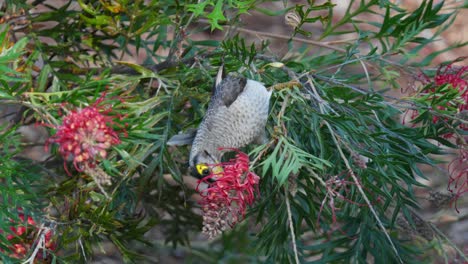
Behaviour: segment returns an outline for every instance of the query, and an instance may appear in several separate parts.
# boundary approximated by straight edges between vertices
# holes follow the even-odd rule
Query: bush
[[[400,263],[427,262],[436,257],[447,262],[468,259],[445,235],[418,213],[418,189],[431,190],[417,179],[429,177],[423,165],[439,168],[444,162],[448,173],[439,175],[449,188],[447,193],[433,192],[426,198],[440,206],[448,203],[458,211],[456,204],[467,190],[467,124],[468,98],[466,66],[460,66],[464,58],[435,65],[432,61],[443,53],[467,45],[463,42],[432,52],[431,47],[452,24],[458,12],[467,5],[423,1],[414,11],[385,0],[351,1],[344,12],[331,1],[309,1],[303,4],[263,1],[96,1],[8,0],[0,6],[0,100],[2,107],[0,171],[0,256],[4,262],[87,262],[95,258],[100,246],[111,243],[125,262],[155,261],[172,252],[184,252],[184,261],[200,262],[335,263],[359,262]],[[273,91],[267,127],[268,141],[262,145],[248,145],[229,163],[224,163],[225,174],[250,180],[248,189],[234,189],[235,178],[215,183],[205,181],[232,210],[216,212],[218,206],[209,206],[210,214],[200,211],[212,202],[201,188],[189,184],[187,165],[189,147],[166,145],[173,135],[196,128],[204,116],[219,67],[263,83]],[[24,131],[47,132],[44,138],[27,142]],[[285,25],[269,32],[271,20],[285,19]],[[35,146],[40,146],[41,157],[32,157],[27,153]],[[214,240],[200,234],[203,226]],[[208,232],[223,220],[218,232]],[[229,183],[229,189],[219,187],[221,182]],[[266,19],[266,25],[258,25],[256,20]],[[254,31],[250,25],[265,29]]]

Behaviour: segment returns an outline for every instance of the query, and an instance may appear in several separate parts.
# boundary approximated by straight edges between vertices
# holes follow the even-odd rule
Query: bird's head
[[[210,152],[206,150],[202,150],[195,154],[191,160],[190,161],[190,173],[195,177],[200,178],[200,179],[209,175],[213,172],[213,173],[217,173],[219,172],[219,168],[210,166],[211,165],[218,164],[219,162],[215,154],[211,154]]]

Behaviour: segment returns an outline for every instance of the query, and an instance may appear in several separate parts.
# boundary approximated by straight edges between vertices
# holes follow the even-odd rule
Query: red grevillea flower
[[[244,219],[247,206],[252,205],[255,199],[254,194],[258,189],[259,177],[249,169],[249,158],[246,154],[235,149],[229,149],[237,152],[236,157],[228,162],[219,164],[210,165],[211,168],[222,168],[221,173],[212,173],[199,181],[198,191],[202,197],[201,204],[203,211],[203,232],[211,238],[215,237],[223,231],[230,227],[234,226],[238,221]],[[203,190],[199,189],[201,182],[207,183],[208,187]]]
[[[8,256],[19,259],[26,257],[27,253],[33,251],[33,248],[37,248],[34,258],[39,259],[47,255],[44,251],[55,250],[56,245],[52,238],[53,233],[51,229],[43,226],[39,226],[30,215],[27,220],[27,226],[24,225],[25,219],[21,209],[19,209],[20,213],[18,215],[21,221],[22,222],[16,222],[12,219],[9,221],[15,226],[9,227],[13,234],[9,234],[6,236],[7,240],[11,241],[12,245],[9,248]],[[43,243],[38,243],[37,238]],[[0,234],[2,234],[4,230],[0,230]],[[44,252],[40,254],[37,252]]]
[[[12,257],[19,259],[24,257],[28,251],[23,244],[15,243],[11,249],[13,254],[12,253]]]
[[[439,68],[435,77],[434,78],[434,84],[438,86],[449,84],[455,89],[458,89],[461,95],[463,102],[458,105],[458,112],[468,111],[468,82],[462,78],[462,75],[468,71],[468,66],[464,66],[460,68],[457,72],[453,72],[451,63],[444,68]],[[461,124],[460,127],[465,130],[468,130],[468,124]]]
[[[463,77],[468,71],[468,65],[455,70],[452,63],[447,65],[439,67],[436,74],[432,80],[428,77],[424,75],[421,82],[426,85],[430,84],[434,87],[450,84],[452,89],[457,89],[460,94],[462,101],[460,102],[456,102],[458,113],[466,113],[468,110],[468,81]],[[468,191],[468,160],[467,137],[460,136],[456,141],[459,146],[459,155],[449,164],[448,168],[449,176],[448,189],[454,196],[452,200],[455,205],[455,209],[458,211],[456,203],[459,197]],[[464,130],[468,130],[468,125],[465,123],[461,123],[459,127]],[[442,136],[448,138],[452,138],[455,133],[448,133]],[[435,88],[427,90],[426,94],[435,93]],[[435,123],[439,121],[439,117],[434,116],[432,121]],[[411,118],[415,118],[418,113],[413,111]],[[442,110],[446,108],[443,106],[437,106]]]
[[[455,205],[455,209],[459,212],[456,203],[459,197],[468,191],[468,150],[466,149],[466,145],[462,145],[459,154],[450,164],[448,168],[449,172],[449,177],[448,190],[455,195],[453,200]],[[449,84],[460,92],[463,101],[458,106],[458,112],[468,111],[468,82],[461,76],[468,71],[468,66],[461,67],[458,71],[454,72],[451,64],[444,68],[440,67],[434,79],[434,84],[440,86],[440,85]],[[463,123],[459,127],[464,130],[468,130],[468,125]],[[465,138],[465,144],[466,142],[466,136]]]
[[[452,64],[447,64],[449,65],[439,67],[432,81],[428,76],[424,76],[423,81],[424,84],[431,84],[435,86],[441,86],[446,84],[450,84],[452,88],[458,90],[462,98],[462,102],[457,104],[458,112],[460,112],[468,110],[468,82],[463,79],[463,75],[468,71],[468,66],[464,66],[455,71]],[[468,126],[465,124],[461,124],[460,127],[465,130],[468,130]],[[439,119],[438,117],[434,117],[432,122],[436,123]],[[447,138],[451,137],[453,134],[451,133],[444,136]],[[439,109],[443,110],[445,108],[443,106],[439,106]],[[431,92],[435,92],[435,88],[428,91]]]
[[[431,88],[424,92],[420,95],[430,95],[427,100],[431,100],[435,97],[436,87],[443,86],[441,85],[450,84],[451,89],[456,89],[460,94],[462,100],[461,101],[452,102],[458,110],[458,113],[462,113],[468,111],[468,82],[464,78],[464,74],[468,72],[468,66],[464,66],[459,68],[460,69],[455,70],[453,64],[449,64],[447,65],[439,67],[433,79],[430,78],[424,74],[419,75],[417,78],[419,80],[425,85],[431,85]],[[416,110],[408,110],[405,115],[410,114],[410,119],[412,120],[416,118],[420,113]],[[464,130],[468,130],[468,124],[462,123],[459,127]],[[448,133],[442,136],[446,138],[451,138],[454,134],[452,133]],[[437,123],[440,119],[438,116],[434,116],[432,122]],[[436,107],[440,110],[444,110],[446,107],[440,105]],[[448,121],[447,117],[445,120]]]
[[[114,116],[108,116],[109,111],[102,106],[97,105],[103,101],[103,96],[92,105],[86,108],[73,110],[64,117],[61,125],[56,127],[57,133],[47,140],[47,144],[54,143],[59,144],[59,151],[65,160],[71,158],[75,167],[78,171],[82,171],[86,168],[94,168],[98,160],[106,158],[108,149],[112,146],[121,143],[119,136],[116,131],[111,126],[117,123],[114,122]]]

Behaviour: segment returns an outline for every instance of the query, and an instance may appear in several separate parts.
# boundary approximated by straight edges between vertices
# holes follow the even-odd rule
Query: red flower
[[[114,117],[107,115],[109,111],[102,106],[97,105],[103,101],[102,97],[93,105],[82,109],[74,110],[64,117],[61,125],[57,127],[57,133],[47,140],[47,144],[56,143],[59,145],[59,151],[64,159],[72,158],[75,167],[78,171],[82,171],[87,167],[94,167],[99,159],[106,158],[108,149],[114,145],[122,143],[117,133],[110,125],[115,124]]]
[[[457,72],[453,72],[451,63],[444,68],[442,67],[439,68],[435,77],[434,78],[434,84],[438,86],[449,84],[455,89],[459,91],[464,102],[458,105],[458,111],[460,112],[468,110],[468,82],[461,77],[466,72],[468,72],[468,66],[464,66],[460,68]],[[468,125],[464,124],[461,124],[460,127],[465,130],[468,130]]]
[[[450,163],[448,168],[449,172],[449,178],[448,189],[451,193],[455,193],[454,199],[451,201],[455,204],[455,208],[458,212],[457,204],[456,206],[457,201],[464,193],[468,192],[468,151],[465,145],[461,144],[459,155]],[[434,79],[435,85],[440,85],[449,84],[460,92],[463,102],[458,105],[458,112],[468,111],[468,82],[462,78],[462,75],[468,71],[468,66],[461,67],[458,71],[454,72],[451,64],[442,69],[440,67]],[[464,130],[468,130],[468,125],[463,123],[459,127]]]
[[[16,235],[9,234],[5,237],[9,240],[12,240],[13,245],[9,247],[10,251],[8,255],[13,258],[22,259],[30,252],[36,252],[32,254],[36,254],[33,258],[39,259],[40,258],[47,255],[46,250],[56,250],[56,245],[52,238],[53,230],[42,225],[40,226],[36,223],[32,217],[28,216],[27,221],[28,227],[23,226],[24,219],[24,213],[19,213],[18,215],[21,221],[16,223],[13,219],[9,221],[18,225],[10,227],[11,231]],[[0,229],[0,235],[4,231]],[[0,249],[1,253],[5,251]],[[20,212],[23,211],[19,208]]]
[[[206,189],[200,190],[198,185],[197,190],[203,198],[200,202],[203,210],[204,226],[203,231],[211,238],[215,237],[229,226],[234,226],[240,218],[241,221],[244,218],[247,206],[253,204],[255,199],[254,192],[258,190],[259,176],[249,170],[249,159],[247,155],[238,150],[232,149],[237,152],[235,159],[225,163],[209,165],[212,168],[222,167],[222,172],[218,173],[212,173],[199,181],[199,185],[202,182],[209,184]],[[214,182],[209,182],[214,179]]]
[[[464,92],[465,95],[466,93],[466,89],[468,85],[468,83],[466,80],[462,79],[462,74],[463,74],[468,71],[468,66],[464,66],[459,69],[456,73],[450,73],[452,70],[452,64],[450,64],[445,67],[440,67],[437,72],[436,76],[434,77],[434,81],[435,85],[439,86],[442,85],[449,83],[455,88],[458,88],[460,92]]]
[[[34,225],[36,224],[34,220],[33,220],[31,216],[28,216],[27,223],[30,225]],[[20,213],[19,216],[19,218],[22,219],[20,220],[24,222],[24,214]]]
[[[20,225],[16,227],[10,227],[10,230],[18,236],[21,236],[26,233],[27,229],[25,226],[21,225]],[[28,225],[35,226],[36,223],[35,222],[30,215],[27,220]],[[22,223],[23,221],[24,223],[24,215],[25,214],[21,213],[18,215]],[[14,238],[15,236],[11,234],[9,234],[8,236],[7,234],[7,239],[10,240]],[[13,222],[15,221],[11,220],[9,221]],[[21,208],[20,211],[22,211]]]
[[[20,226],[16,228],[14,227],[10,227],[11,231],[15,233],[15,234],[19,236],[23,235],[26,231],[26,227],[22,226]]]
[[[27,250],[24,246],[23,244],[17,244],[19,243],[15,244],[14,244],[12,249],[13,251],[13,257],[18,258],[23,258],[27,252]]]
[[[468,111],[468,81],[463,77],[468,71],[468,65],[455,70],[452,63],[445,66],[440,66],[432,80],[424,75],[421,82],[426,85],[432,85],[433,88],[429,89],[424,95],[433,95],[427,99],[430,100],[435,97],[435,87],[450,84],[450,89],[456,89],[460,94],[462,101],[453,102],[455,105],[459,113]],[[457,201],[464,193],[468,192],[468,162],[467,136],[461,136],[455,140],[459,146],[459,155],[448,165],[449,180],[447,190],[454,194],[452,201],[458,213]],[[468,125],[465,123],[461,123],[459,127],[464,130],[468,130]],[[448,133],[442,136],[448,138],[452,138],[455,133]],[[434,116],[432,121],[435,123],[439,121],[439,116]],[[444,110],[446,106],[441,106],[439,105],[437,109]],[[412,114],[411,118],[414,119],[418,113],[413,111],[414,117]]]
[[[423,74],[417,77],[424,85],[430,85],[434,87],[420,94],[425,95],[430,95],[427,100],[431,100],[438,97],[435,94],[436,88],[443,85],[450,84],[451,88],[459,91],[462,101],[462,102],[457,101],[452,103],[455,103],[459,113],[464,111],[468,111],[468,83],[463,77],[464,74],[468,72],[468,66],[464,66],[459,68],[458,70],[454,70],[453,64],[449,64],[447,65],[439,67],[433,79]],[[410,119],[415,119],[419,114],[417,110],[408,110],[405,115],[405,116],[410,112]],[[460,128],[464,130],[468,130],[468,125],[464,123],[460,124]],[[437,116],[434,116],[432,122],[437,123],[441,119]],[[453,135],[453,133],[448,133],[442,136],[446,138],[451,138]],[[439,105],[438,104],[437,109],[443,110],[447,107]]]
[[[53,234],[52,230],[47,230],[45,234],[45,247],[50,250],[54,251],[56,249],[56,245],[52,239],[51,239]]]

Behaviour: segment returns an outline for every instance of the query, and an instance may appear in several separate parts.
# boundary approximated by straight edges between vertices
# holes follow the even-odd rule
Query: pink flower
[[[116,131],[110,126],[115,124],[114,117],[107,115],[109,111],[102,106],[97,105],[103,101],[101,97],[94,105],[81,109],[74,110],[64,117],[61,125],[57,127],[57,133],[47,140],[47,144],[54,143],[59,144],[59,151],[64,159],[71,158],[75,167],[78,171],[82,171],[87,167],[94,167],[99,159],[105,159],[109,148],[113,146],[122,143]]]
[[[238,221],[244,219],[247,206],[252,205],[255,199],[254,194],[258,189],[259,177],[249,169],[249,157],[238,150],[232,149],[237,152],[235,159],[225,163],[209,165],[212,169],[222,167],[222,172],[218,173],[212,173],[199,181],[199,185],[202,182],[209,184],[206,189],[200,190],[198,185],[197,190],[202,197],[201,204],[203,211],[204,224],[203,232],[207,234],[211,238],[216,236],[230,226],[234,226]],[[214,178],[215,182],[211,182]]]

